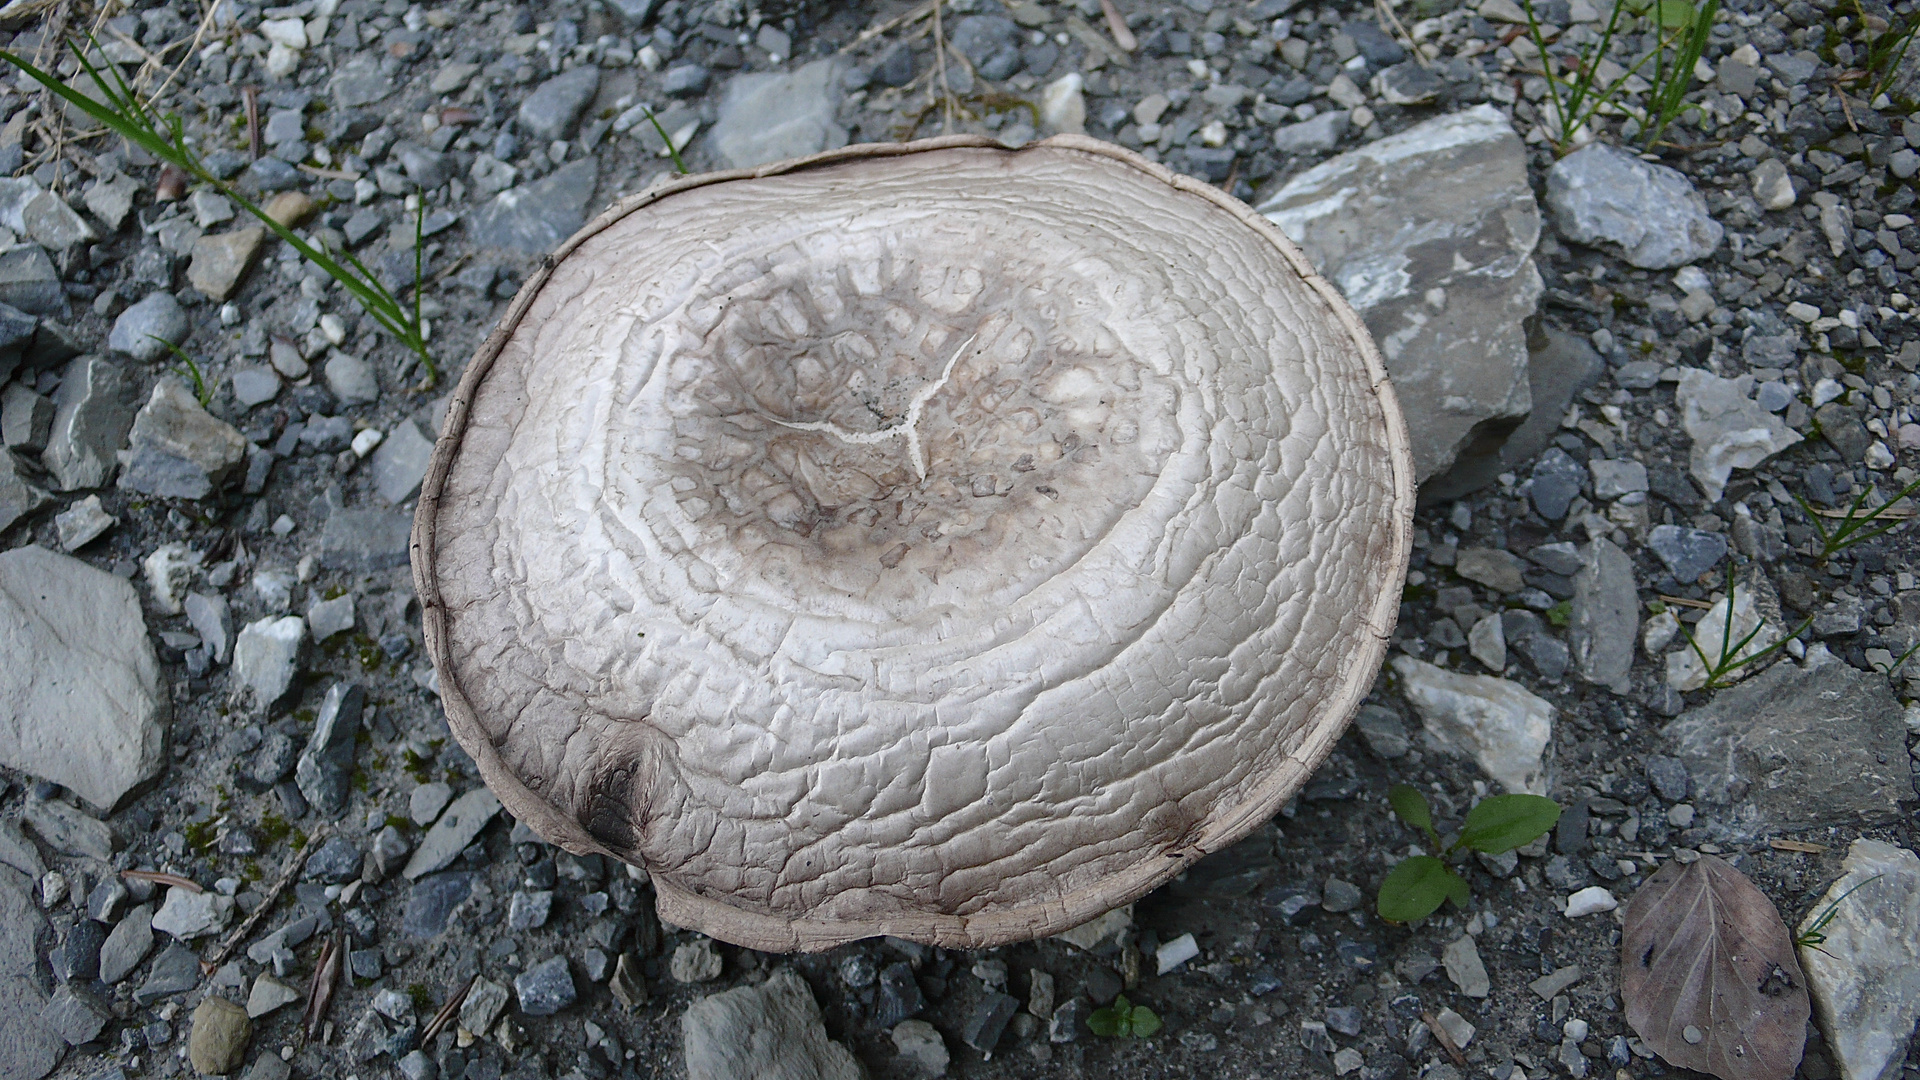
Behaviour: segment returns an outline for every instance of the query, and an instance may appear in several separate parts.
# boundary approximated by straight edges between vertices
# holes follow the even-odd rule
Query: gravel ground
[[[173,184],[146,154],[85,133],[19,78],[0,90],[0,159],[18,176],[0,197],[0,378],[6,385],[0,548],[60,551],[106,574],[29,568],[32,583],[70,578],[83,648],[30,654],[35,630],[8,630],[4,701],[25,701],[40,657],[81,680],[126,674],[132,750],[12,743],[0,812],[0,895],[11,945],[0,1037],[19,1077],[175,1076],[227,1060],[247,1076],[581,1077],[686,1075],[681,1017],[694,1001],[789,966],[805,977],[829,1033],[879,1076],[1116,1076],[1512,1077],[1674,1074],[1626,1029],[1618,993],[1618,915],[1565,916],[1566,896],[1596,885],[1623,902],[1658,864],[1715,852],[1745,871],[1796,925],[1861,836],[1914,848],[1912,667],[1884,674],[1920,633],[1915,541],[1906,527],[1823,560],[1798,496],[1823,509],[1882,499],[1914,479],[1920,334],[1909,330],[1920,126],[1904,71],[1870,101],[1846,75],[1867,56],[1852,6],[1727,0],[1684,119],[1652,156],[1676,181],[1555,163],[1542,91],[1508,4],[1415,0],[1396,9],[1410,42],[1381,29],[1371,4],[1116,0],[1140,48],[1116,50],[1098,4],[954,0],[940,30],[954,48],[936,65],[930,21],[900,3],[345,1],[264,9],[222,1],[210,18],[179,2],[103,17],[71,3],[13,27],[15,52],[96,25],[105,57],[156,86],[184,59],[161,96],[217,169],[331,248],[349,248],[394,283],[411,280],[414,202],[423,198],[425,296],[439,385],[289,246],[246,236],[226,199]],[[1197,865],[1085,948],[1056,939],[970,955],[881,940],[796,959],[742,951],[657,922],[644,875],[556,851],[496,812],[440,715],[406,564],[405,529],[447,388],[536,259],[596,211],[671,171],[644,104],[700,172],[841,144],[984,130],[1014,145],[1077,124],[1263,207],[1306,169],[1439,117],[1489,105],[1517,138],[1527,204],[1541,206],[1530,424],[1525,405],[1476,420],[1475,444],[1427,483],[1395,648],[1367,711],[1302,794],[1252,838]],[[1473,905],[1398,927],[1372,914],[1377,883],[1418,838],[1390,819],[1387,784],[1418,784],[1446,822],[1512,777],[1499,754],[1533,762],[1534,784],[1569,809],[1556,833],[1512,858],[1468,862]],[[1670,615],[1692,622],[1724,592],[1730,565],[1766,641],[1810,621],[1734,689],[1692,689]],[[1554,173],[1620,189],[1677,262],[1555,195]],[[299,1035],[306,986],[337,930],[350,972],[314,1042]],[[1079,1021],[1122,990],[1165,1022],[1151,1039],[1099,1039]],[[1804,1077],[1837,1077],[1831,1031],[1810,1024]],[[1551,0],[1542,13],[1576,42],[1595,27],[1587,4]],[[468,1011],[422,1046],[418,1030],[473,975]],[[73,706],[10,719],[93,731],[103,714]],[[210,997],[263,1007],[225,1045]],[[1432,1037],[1421,1016],[1472,1026],[1460,1065]],[[147,334],[177,340],[211,393],[202,414],[185,370]],[[1409,372],[1396,371],[1410,415],[1447,409]],[[195,965],[264,904],[258,924],[204,976]],[[1521,729],[1530,708],[1552,717],[1544,748]],[[1627,146],[1637,128],[1607,119],[1597,142]],[[178,875],[186,886],[113,878],[128,868]],[[1479,764],[1430,733],[1481,739]],[[756,74],[792,75],[756,98]]]

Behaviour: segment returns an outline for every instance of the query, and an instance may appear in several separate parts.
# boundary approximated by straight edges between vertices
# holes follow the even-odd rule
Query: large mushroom
[[[753,169],[676,179],[619,203],[566,243],[527,283],[461,378],[417,508],[413,565],[451,728],[510,813],[567,850],[608,854],[650,871],[664,919],[757,950],[813,950],[880,934],[963,948],[1057,933],[1138,897],[1267,820],[1323,759],[1371,684],[1397,613],[1414,501],[1408,440],[1381,362],[1358,318],[1278,231],[1239,202],[1109,144],[1065,135],[1013,152],[972,136],[857,147]]]

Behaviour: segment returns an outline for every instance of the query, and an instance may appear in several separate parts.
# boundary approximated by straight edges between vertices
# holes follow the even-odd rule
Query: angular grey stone
[[[758,986],[744,986],[707,997],[689,1006],[681,1018],[682,1035],[689,1080],[768,1080],[783,1076],[804,1076],[821,1080],[859,1080],[865,1074],[852,1053],[827,1036],[818,1006],[804,979],[790,968],[782,968]]]
[[[1581,676],[1589,682],[1606,687],[1617,694],[1625,694],[1630,687],[1629,676],[1637,640],[1639,602],[1630,558],[1607,538],[1596,538],[1585,550],[1582,568],[1575,574],[1569,635],[1573,660]]]
[[[1477,949],[1476,943],[1471,935],[1461,935],[1443,950],[1441,960],[1449,978],[1464,996],[1484,999],[1489,995],[1491,987],[1490,978]]]
[[[252,263],[267,235],[267,230],[261,226],[246,226],[223,233],[201,236],[192,243],[191,260],[187,274],[189,282],[202,293],[215,300],[225,300],[232,294]]]
[[[28,801],[23,811],[22,821],[51,848],[62,854],[87,857],[104,862],[110,860],[115,846],[110,828],[102,821],[64,802],[34,798]]]
[[[263,972],[255,979],[246,1007],[249,1017],[255,1019],[267,1015],[284,1006],[300,1000],[304,995],[298,990]]]
[[[28,235],[36,243],[51,251],[62,251],[97,239],[97,235],[81,216],[60,196],[50,191],[45,191],[28,203],[23,212],[23,220]]]
[[[1524,586],[1525,565],[1519,558],[1508,552],[1497,549],[1476,547],[1459,551],[1456,557],[1455,570],[1462,577],[1506,594],[1519,592]]]
[[[325,883],[343,883],[359,876],[364,855],[351,840],[337,834],[330,837],[306,859],[301,872],[303,880],[318,881]]]
[[[233,691],[236,701],[261,711],[269,710],[286,695],[299,671],[304,653],[306,636],[304,620],[297,616],[276,617],[269,616],[242,627],[234,646],[232,670]]]
[[[984,1054],[991,1054],[998,1044],[1007,1026],[1019,1009],[1018,999],[1000,992],[988,992],[976,1005],[961,1029],[961,1041]]]
[[[451,799],[451,788],[443,782],[436,781],[416,786],[410,794],[409,803],[409,814],[415,824],[423,828],[433,824]]]
[[[109,348],[143,362],[150,362],[169,354],[165,342],[178,345],[186,339],[190,326],[187,314],[171,292],[157,291],[125,309],[116,320],[108,338]]]
[[[352,594],[346,594],[332,599],[316,601],[309,608],[306,614],[307,625],[315,641],[323,642],[335,635],[352,629],[356,621],[355,601]]]
[[[17,521],[50,502],[50,495],[27,481],[10,451],[0,448],[0,532],[3,532]]]
[[[201,977],[198,954],[177,940],[168,946],[154,962],[147,978],[134,993],[134,1001],[143,1006],[165,997],[191,990],[198,986]]]
[[[682,97],[704,93],[711,79],[711,69],[697,63],[684,63],[669,67],[661,81],[662,92],[669,96]]]
[[[187,595],[184,602],[184,610],[190,623],[205,645],[211,658],[217,663],[224,663],[227,658],[233,635],[230,610],[226,598],[222,595],[193,592]]]
[[[524,99],[517,113],[520,129],[542,143],[569,137],[582,112],[593,99],[599,88],[601,74],[597,66],[580,65],[548,80]]]
[[[142,904],[129,911],[113,928],[102,947],[100,969],[100,980],[110,985],[118,984],[142,962],[151,949],[154,937],[150,927],[153,910],[151,904]]]
[[[1388,709],[1373,705],[1366,705],[1361,708],[1354,722],[1355,727],[1374,754],[1384,760],[1393,760],[1404,756],[1411,748],[1405,725],[1400,716]]]
[[[45,448],[51,432],[54,410],[52,401],[18,383],[8,383],[0,393],[0,441],[5,447],[35,454]]]
[[[1638,461],[1591,458],[1588,463],[1588,468],[1593,478],[1595,498],[1609,500],[1624,495],[1648,491],[1648,474],[1645,466]]]
[[[472,875],[464,872],[447,872],[426,877],[414,883],[404,909],[402,924],[404,934],[417,940],[429,939],[445,931],[454,911],[470,897],[472,890]]]
[[[346,63],[329,81],[329,90],[337,106],[343,109],[352,109],[375,103],[391,94],[393,87],[391,80],[382,73],[377,62],[370,58],[357,58]]]
[[[371,862],[380,879],[385,879],[399,870],[401,861],[411,851],[411,846],[397,828],[390,825],[382,828],[376,836],[368,853]]]
[[[69,983],[57,988],[42,1014],[42,1021],[70,1045],[77,1046],[93,1041],[113,1016],[110,1007],[89,991]]]
[[[52,1071],[66,1051],[66,1043],[55,1030],[41,1022],[48,1000],[38,960],[52,942],[52,933],[46,919],[31,897],[32,883],[15,870],[0,867],[0,1062],[6,1063],[8,1075],[37,1080]]]
[[[598,177],[595,158],[587,157],[558,169],[546,178],[499,193],[473,213],[468,231],[477,247],[513,249],[541,255],[553,249],[581,226]]]
[[[1272,141],[1275,150],[1283,154],[1294,155],[1326,153],[1336,148],[1350,126],[1350,112],[1346,110],[1332,110],[1317,114],[1308,120],[1282,125],[1273,132]]]
[[[1862,1078],[1897,1077],[1920,1011],[1920,859],[1911,851],[1876,839],[1855,839],[1838,878],[1807,914],[1800,930],[1806,932],[1830,910],[1833,918],[1819,929],[1827,936],[1819,948],[1802,948],[1800,957],[1820,1024],[1844,1076]]]
[[[349,797],[355,746],[365,701],[365,691],[357,684],[335,683],[328,689],[308,742],[297,763],[295,773],[300,792],[318,813],[326,817],[335,817],[344,812]]]
[[[398,505],[409,501],[417,494],[433,452],[434,444],[423,435],[413,420],[405,419],[396,424],[372,456],[372,476],[375,492],[387,505]]]
[[[70,557],[30,545],[0,554],[0,654],[9,660],[0,666],[0,762],[66,786],[95,806],[111,810],[132,790],[158,774],[163,764],[164,729],[171,710],[134,587],[129,582]]]
[[[235,399],[244,407],[250,408],[270,401],[278,395],[283,385],[278,375],[270,366],[246,367],[235,371],[230,376],[230,385]]]
[[[1296,241],[1354,305],[1379,343],[1408,420],[1419,481],[1445,471],[1462,451],[1489,432],[1504,436],[1532,409],[1524,319],[1533,313],[1542,285],[1532,259],[1540,219],[1526,176],[1526,151],[1505,116],[1485,105],[1431,120],[1320,165],[1294,178],[1258,209]]]
[[[1645,771],[1650,784],[1660,797],[1671,804],[1687,800],[1690,789],[1690,775],[1684,762],[1675,757],[1662,755],[1649,755],[1645,761]]]
[[[1749,397],[1751,375],[1728,380],[1699,369],[1686,368],[1682,369],[1675,396],[1682,413],[1682,424],[1692,442],[1689,457],[1690,471],[1705,491],[1709,502],[1718,502],[1733,469],[1752,469],[1769,457],[1801,441],[1801,436]]]
[[[48,445],[41,458],[62,492],[103,486],[115,468],[117,451],[123,447],[135,414],[122,373],[104,357],[88,354],[72,360],[65,369],[54,400],[55,413]]]
[[[181,942],[215,933],[224,927],[230,918],[234,907],[234,899],[215,892],[194,892],[182,887],[170,887],[161,906],[153,917],[152,928],[170,935]]]
[[[552,890],[517,891],[512,895],[509,906],[508,928],[515,931],[538,929],[546,924],[550,914],[553,897]]]
[[[234,427],[208,413],[178,380],[169,376],[158,379],[145,406],[138,413],[127,437],[132,459],[120,481],[123,488],[163,497],[201,500],[237,477],[241,465],[246,459],[248,442]]]
[[[658,0],[608,0],[608,5],[635,27],[642,25],[652,12]]]
[[[0,253],[0,302],[32,315],[52,315],[61,313],[66,307],[64,290],[58,273],[44,250],[34,244],[23,244]]]
[[[436,188],[450,180],[456,172],[456,162],[446,154],[434,151],[404,140],[395,144],[391,152],[410,180],[424,190]]]
[[[1439,747],[1475,759],[1487,775],[1513,793],[1544,793],[1548,786],[1548,771],[1541,757],[1551,738],[1555,711],[1553,706],[1512,681],[1489,676],[1471,676],[1454,673],[1408,656],[1400,656],[1390,665],[1401,681],[1401,691],[1421,717],[1431,741]]]
[[[341,403],[346,405],[370,403],[378,400],[379,389],[372,365],[365,360],[334,349],[326,362],[325,371],[328,386]]]
[[[530,968],[515,978],[514,987],[520,1010],[530,1016],[550,1016],[574,1002],[577,996],[566,956],[556,955]]]
[[[1713,809],[1705,818],[1713,833],[1741,840],[1831,825],[1850,828],[1896,820],[1899,802],[1913,794],[1905,747],[1903,709],[1883,675],[1861,672],[1817,645],[1809,649],[1805,665],[1782,661],[1737,686],[1719,691],[1707,704],[1682,714],[1663,734],[1691,775],[1693,802]]]
[[[510,1000],[508,988],[483,977],[475,981],[459,1011],[459,1025],[470,1032],[483,1032],[491,1030],[493,1024]]]
[[[833,120],[839,101],[839,68],[835,60],[816,60],[788,73],[754,73],[737,75],[727,83],[709,141],[720,157],[733,167],[741,168],[845,146],[849,133]]]
[[[1647,269],[1674,268],[1707,258],[1720,245],[1724,230],[1709,213],[1705,200],[1683,174],[1598,141],[1556,162],[1547,174],[1546,200],[1558,230],[1567,240],[1586,245],[1609,244],[1620,249],[1630,264]]]
[[[423,838],[403,874],[411,881],[444,869],[469,845],[500,809],[500,801],[486,787],[477,787],[456,798]]]
[[[1579,497],[1588,475],[1586,468],[1558,447],[1554,447],[1541,456],[1533,468],[1529,493],[1536,510],[1546,519],[1556,521],[1564,519],[1574,499]]]
[[[1680,526],[1662,524],[1653,528],[1648,537],[1648,546],[1668,568],[1676,580],[1683,584],[1693,584],[1705,573],[1717,566],[1729,549],[1726,535]]]
[[[88,190],[83,197],[88,210],[110,231],[117,231],[133,207],[134,199],[140,190],[139,183],[126,175],[117,173],[109,179],[104,180]]]
[[[410,516],[381,511],[334,510],[321,533],[320,560],[323,566],[333,569],[371,571],[407,565],[412,521]]]

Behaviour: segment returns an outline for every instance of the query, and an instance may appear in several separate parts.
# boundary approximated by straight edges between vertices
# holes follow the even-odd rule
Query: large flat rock
[[[1408,422],[1418,481],[1440,474],[1475,442],[1498,444],[1532,409],[1525,319],[1534,312],[1543,285],[1532,256],[1540,231],[1540,216],[1526,173],[1526,150],[1508,120],[1488,105],[1431,120],[1328,161],[1294,178],[1259,207],[1345,295],[1370,329],[1385,359]]]
[[[742,168],[845,146],[849,132],[833,120],[838,103],[839,69],[833,60],[823,58],[789,73],[753,73],[734,76],[726,85],[718,117],[709,137],[714,148],[731,167]]]
[[[1859,671],[1816,645],[1803,666],[1783,661],[1741,684],[1717,693],[1708,704],[1680,715],[1665,731],[1673,753],[1688,766],[1696,801],[1713,809],[1706,819],[1735,839],[1760,837],[1779,831],[1830,825],[1853,827],[1897,820],[1900,800],[1913,798],[1904,734],[1903,709],[1884,676]]]
[[[131,790],[156,775],[163,764],[164,729],[170,705],[133,584],[75,559],[33,545],[0,554],[0,655],[8,658],[0,667],[0,762],[65,786],[99,808],[111,809]]]
[[[683,1015],[682,1026],[688,1077],[693,1080],[859,1080],[865,1073],[847,1048],[827,1037],[819,1007],[805,981],[791,969],[781,969],[759,986],[745,986],[710,996],[690,1006]]]

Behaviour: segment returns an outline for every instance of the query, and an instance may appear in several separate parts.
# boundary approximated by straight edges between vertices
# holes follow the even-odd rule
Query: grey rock
[[[0,867],[0,1062],[6,1062],[10,1075],[35,1080],[52,1071],[66,1051],[66,1044],[59,1033],[41,1021],[48,997],[38,959],[53,939],[46,919],[31,897],[32,883],[15,870]]]
[[[549,79],[524,99],[517,113],[520,130],[543,143],[569,137],[582,112],[593,99],[599,88],[601,74],[599,69],[591,65],[581,65]]]
[[[12,453],[0,448],[0,532],[3,532],[15,522],[46,505],[51,499],[47,493],[29,482],[22,473]]]
[[[1812,631],[1817,637],[1826,638],[1856,634],[1860,631],[1866,614],[1864,602],[1856,599],[1840,597],[1813,616]]]
[[[410,795],[409,806],[410,815],[415,824],[424,828],[434,823],[451,798],[451,788],[445,783],[437,781],[416,786]]]
[[[109,348],[143,362],[151,362],[168,354],[165,342],[178,345],[186,339],[190,326],[187,314],[171,292],[157,291],[125,309],[116,320],[108,338]]]
[[[609,0],[608,6],[617,12],[633,26],[638,27],[645,22],[657,4],[657,0]]]
[[[1873,440],[1854,409],[1835,401],[1814,410],[1814,420],[1819,424],[1822,436],[1848,463],[1862,461],[1867,448]]]
[[[1911,851],[1880,840],[1855,839],[1841,868],[1841,875],[1806,915],[1800,931],[1806,932],[1830,910],[1833,918],[1819,929],[1827,936],[1819,948],[1802,948],[1800,958],[1823,1033],[1845,1077],[1874,1078],[1898,1075],[1920,1011],[1920,859]]]
[[[1406,655],[1395,659],[1390,667],[1399,678],[1401,692],[1421,717],[1430,740],[1439,748],[1474,759],[1488,776],[1513,793],[1545,793],[1549,780],[1542,756],[1551,738],[1555,713],[1553,706],[1512,681],[1489,676],[1470,676],[1453,673]]]
[[[1579,550],[1571,541],[1536,545],[1526,553],[1526,559],[1555,574],[1570,578],[1579,572],[1585,562]]]
[[[1606,687],[1617,694],[1625,694],[1630,687],[1629,674],[1637,641],[1639,601],[1629,556],[1603,536],[1594,540],[1586,549],[1583,565],[1575,575],[1569,635],[1572,655],[1580,675],[1589,682]]]
[[[332,76],[329,82],[329,90],[337,106],[344,109],[358,108],[378,102],[393,92],[392,81],[382,73],[377,62],[369,58],[351,60]]]
[[[202,293],[215,300],[225,300],[234,292],[266,239],[267,231],[263,226],[245,226],[224,233],[200,236],[192,243],[191,260],[187,274],[189,282]]]
[[[1457,552],[1455,570],[1462,577],[1506,594],[1517,593],[1524,587],[1524,563],[1509,552],[1491,548],[1468,548]]]
[[[1693,584],[1704,574],[1713,569],[1727,553],[1728,545],[1725,535],[1681,526],[1662,524],[1651,530],[1648,537],[1648,546],[1668,568],[1676,580],[1684,584]]]
[[[42,1014],[42,1021],[70,1045],[78,1046],[95,1040],[113,1015],[110,1007],[87,989],[69,984],[57,987]]]
[[[423,190],[430,190],[438,187],[454,177],[457,170],[457,162],[449,155],[422,147],[412,142],[403,140],[395,144],[391,153],[409,179]],[[407,229],[410,238],[413,230]]]
[[[1694,803],[1711,809],[1706,819],[1716,832],[1743,839],[1832,825],[1851,828],[1891,821],[1899,816],[1898,801],[1913,797],[1905,750],[1903,710],[1884,676],[1858,671],[1817,645],[1809,649],[1805,665],[1781,662],[1677,718],[1663,733],[1690,774]]]
[[[1333,913],[1343,913],[1357,909],[1364,903],[1364,896],[1356,885],[1336,877],[1330,877],[1323,887],[1321,905],[1326,911]]]
[[[329,388],[342,404],[349,405],[370,403],[378,400],[379,389],[372,365],[363,359],[335,350],[329,356],[324,369]]]
[[[250,992],[246,1007],[249,1017],[256,1019],[269,1014],[288,1004],[301,1000],[304,994],[269,974],[264,972],[257,976]]]
[[[386,504],[396,506],[409,501],[417,494],[433,452],[434,444],[421,433],[417,424],[409,419],[397,423],[372,455],[372,477],[375,491]]]
[[[300,749],[291,736],[279,731],[269,731],[264,737],[246,771],[246,777],[261,789],[270,788],[286,779],[295,769]]]
[[[471,1032],[483,1032],[491,1030],[493,1024],[510,1000],[508,988],[483,977],[476,980],[459,1012],[459,1025]]]
[[[259,1054],[242,1075],[240,1080],[290,1080],[292,1073],[291,1065],[279,1058],[277,1054]]]
[[[355,599],[350,593],[332,599],[316,601],[309,608],[306,614],[307,625],[315,641],[323,642],[335,635],[352,629],[356,621]]]
[[[1385,760],[1393,760],[1404,756],[1412,747],[1405,726],[1400,716],[1388,709],[1375,705],[1366,705],[1361,708],[1353,724],[1375,756]]]
[[[0,820],[0,866],[11,867],[27,875],[30,880],[39,881],[46,871],[46,866],[36,847],[24,836],[17,823],[10,820]]]
[[[406,566],[412,522],[410,516],[382,511],[335,510],[328,518],[320,540],[320,563],[327,568],[363,572]]]
[[[264,937],[248,946],[247,953],[249,959],[263,965],[274,962],[277,955],[284,953],[287,959],[291,962],[291,949],[297,947],[309,939],[322,928],[321,915],[305,914],[278,928]]]
[[[1469,935],[1462,935],[1447,946],[1442,952],[1441,961],[1449,978],[1463,995],[1473,998],[1485,998],[1489,995],[1491,987],[1490,977],[1478,952],[1474,938]]]
[[[950,1063],[950,1054],[939,1031],[929,1022],[922,1020],[906,1020],[892,1026],[890,1035],[899,1056],[909,1069],[911,1075],[919,1077],[943,1077]]]
[[[1530,497],[1541,516],[1549,520],[1558,521],[1564,519],[1573,500],[1579,497],[1588,477],[1586,468],[1556,446],[1543,454],[1532,469]]]
[[[1450,500],[1492,483],[1502,471],[1525,472],[1560,432],[1560,423],[1575,395],[1595,383],[1607,366],[1584,337],[1549,326],[1540,328],[1528,338],[1528,379],[1532,410],[1524,421],[1507,435],[1501,423],[1484,424],[1447,473],[1431,478],[1421,486],[1421,499]]]
[[[592,197],[597,178],[596,159],[588,157],[565,165],[546,178],[499,193],[473,213],[467,232],[479,248],[503,248],[544,255],[584,224],[586,206]]]
[[[102,947],[100,962],[100,979],[109,985],[117,984],[126,978],[144,959],[151,950],[154,938],[151,928],[152,905],[142,904],[129,911],[112,929]]]
[[[472,875],[464,872],[448,872],[424,877],[413,884],[403,911],[402,928],[405,935],[418,940],[430,939],[445,931],[453,913],[472,894]]]
[[[556,955],[530,968],[515,978],[514,987],[520,1010],[529,1016],[549,1016],[574,1003],[577,994],[566,957]]]
[[[120,482],[127,489],[167,498],[203,499],[235,478],[247,456],[248,442],[234,427],[208,413],[179,381],[169,376],[156,381],[148,401],[137,415],[127,437],[132,459]]]
[[[819,1008],[803,978],[790,968],[781,968],[759,986],[745,986],[707,997],[686,1008],[681,1024],[688,1080],[775,1080],[782,1077],[807,1077],[822,1080],[860,1080],[864,1073],[853,1054],[827,1036]]]
[[[164,901],[152,919],[152,929],[170,935],[181,942],[215,933],[222,929],[230,919],[234,905],[234,898],[214,892],[195,892],[179,886],[169,888]]]
[[[155,960],[146,979],[134,993],[134,1001],[143,1006],[166,997],[192,990],[199,985],[201,976],[198,955],[185,945],[175,940]]]
[[[362,851],[347,838],[336,834],[330,837],[306,859],[302,869],[303,880],[319,881],[323,883],[344,883],[359,876],[363,859]]]
[[[1258,209],[1296,241],[1357,309],[1379,343],[1407,416],[1419,481],[1442,473],[1476,440],[1504,438],[1532,409],[1524,319],[1533,313],[1542,285],[1531,256],[1539,234],[1539,215],[1526,175],[1526,151],[1506,118],[1488,105],[1422,123],[1332,160],[1294,178]]]
[[[1317,114],[1308,120],[1282,125],[1273,132],[1272,143],[1275,149],[1282,154],[1297,155],[1327,153],[1336,148],[1349,129],[1351,113],[1346,110],[1332,110]]]
[[[137,592],[129,582],[73,558],[30,545],[0,554],[0,654],[7,657],[0,676],[0,763],[61,784],[102,810],[117,806],[130,791],[157,775],[164,762],[163,742],[171,706],[146,629]]]
[[[74,503],[55,517],[56,536],[62,549],[71,553],[90,543],[116,524],[118,520],[104,511],[97,495],[91,495]]]
[[[141,189],[139,183],[126,175],[117,173],[109,179],[105,179],[86,192],[83,198],[88,210],[111,232],[117,232],[127,216],[132,210],[135,197]]]
[[[1645,770],[1649,783],[1662,799],[1670,803],[1678,803],[1686,800],[1690,790],[1690,777],[1686,764],[1676,757],[1662,755],[1649,755],[1645,761]]]
[[[188,594],[184,602],[184,609],[190,623],[205,644],[212,659],[216,662],[225,662],[233,635],[229,605],[223,595],[196,593]]]
[[[1049,1022],[1048,1031],[1049,1041],[1053,1043],[1076,1042],[1092,1011],[1092,1005],[1081,998],[1076,997],[1058,1006]]]
[[[28,235],[34,242],[51,251],[62,251],[97,239],[97,234],[77,212],[60,196],[47,190],[29,202],[23,212],[23,221]]]
[[[696,63],[685,63],[669,67],[661,81],[662,92],[673,97],[685,97],[705,93],[712,75],[706,66]]]
[[[327,692],[307,744],[296,764],[295,777],[300,791],[318,814],[334,818],[344,812],[349,797],[355,746],[365,702],[365,691],[358,684],[334,683]]]
[[[1610,500],[1624,495],[1648,491],[1648,474],[1645,466],[1640,462],[1628,459],[1616,460],[1593,458],[1586,464],[1593,478],[1595,498]]]
[[[1698,369],[1686,368],[1681,373],[1675,395],[1682,412],[1682,425],[1692,441],[1689,458],[1689,469],[1706,493],[1709,502],[1718,502],[1733,468],[1751,469],[1775,454],[1801,441],[1801,436],[1748,396],[1751,376],[1728,380]]]
[[[402,861],[411,850],[411,845],[396,827],[390,825],[382,828],[368,853],[374,870],[379,879],[383,880],[399,870]]]
[[[283,385],[278,375],[269,365],[243,368],[233,372],[229,381],[235,399],[244,407],[250,408],[270,401],[278,395]]]
[[[404,872],[404,876],[411,880],[445,869],[474,840],[500,809],[500,801],[486,787],[477,787],[456,798],[424,837]]]
[[[103,486],[111,475],[135,414],[122,373],[104,357],[86,354],[68,363],[54,399],[55,413],[47,448],[41,457],[60,491],[70,491]]]
[[[269,710],[287,695],[301,666],[305,651],[306,634],[304,621],[298,616],[275,617],[269,616],[242,627],[233,649],[232,681],[235,700],[261,711]]]
[[[61,313],[66,307],[64,290],[58,273],[45,251],[36,245],[23,244],[0,253],[0,302],[32,315],[53,315]]]
[[[967,1045],[985,1054],[991,1054],[1000,1041],[1008,1024],[1020,1009],[1018,999],[1004,993],[988,992],[974,1007],[961,1029],[961,1040]]]
[[[878,975],[878,989],[874,1010],[875,1024],[880,1027],[891,1027],[910,1017],[918,1014],[926,1008],[927,1002],[908,962],[900,961],[884,967]]]
[[[249,164],[244,178],[248,184],[264,192],[275,192],[298,188],[303,182],[303,174],[293,165],[277,157],[263,156]]]
[[[100,954],[108,929],[92,919],[83,919],[76,922],[49,957],[50,966],[56,979],[62,982],[89,982],[97,977],[100,969]]]
[[[516,891],[510,899],[508,921],[509,929],[517,931],[537,929],[545,925],[550,914],[553,896],[552,890]]]
[[[23,809],[21,820],[50,847],[62,854],[87,857],[104,862],[111,860],[115,845],[111,831],[106,823],[64,802],[34,798],[28,801]]]
[[[275,109],[270,111],[267,120],[262,129],[263,140],[270,146],[276,146],[304,138],[306,126],[304,112],[296,109]],[[218,223],[203,221],[203,225]]]
[[[1720,245],[1724,229],[1710,216],[1705,200],[1684,175],[1672,169],[1644,161],[1628,152],[1603,143],[1594,143],[1558,161],[1548,172],[1546,199],[1557,229],[1567,239],[1579,244],[1617,246],[1631,265],[1647,269],[1674,268],[1707,258]]]
[[[788,73],[753,73],[736,76],[727,83],[709,140],[715,151],[732,167],[741,168],[845,146],[849,133],[833,119],[839,102],[839,68],[834,60],[816,60]]]

